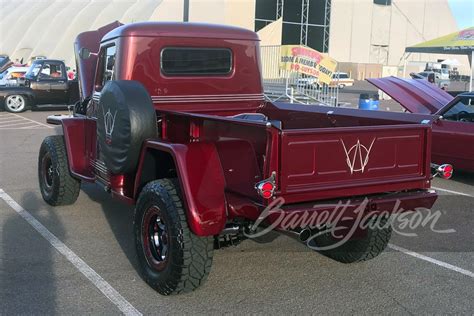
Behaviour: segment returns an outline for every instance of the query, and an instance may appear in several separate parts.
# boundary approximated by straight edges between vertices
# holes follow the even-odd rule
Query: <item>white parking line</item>
[[[388,244],[388,247],[395,250],[406,254],[425,261],[435,264],[442,267],[462,274],[468,276],[472,278],[474,278],[474,272],[458,267],[442,261],[423,255],[409,250],[392,244]]]
[[[20,125],[24,125],[26,124],[30,125],[33,123],[29,121],[20,121],[18,122],[9,122],[6,124],[5,125],[2,121],[0,124],[0,129],[4,129],[3,128],[15,126],[16,127]]]
[[[53,126],[45,124],[45,123],[38,122],[36,121],[22,116],[12,113],[12,115],[19,117],[24,119],[35,123],[48,128],[54,128]]]
[[[24,209],[4,191],[0,188],[0,198],[4,201],[24,219],[41,235],[60,253],[71,263],[98,289],[115,305],[116,305],[123,314],[128,315],[143,315],[132,305],[106,281],[86,263],[54,235],[28,212]]]
[[[26,129],[49,128],[55,128],[51,126],[40,122],[38,122],[33,120],[13,113],[9,113],[6,115],[0,115],[0,130]]]
[[[446,192],[454,194],[463,196],[474,197],[474,195],[469,194],[461,192],[445,189],[437,187],[432,186],[432,190],[433,189]]]
[[[0,118],[0,124],[2,124],[14,122],[19,122],[24,121],[23,119],[15,118],[10,118],[6,120],[1,120]]]

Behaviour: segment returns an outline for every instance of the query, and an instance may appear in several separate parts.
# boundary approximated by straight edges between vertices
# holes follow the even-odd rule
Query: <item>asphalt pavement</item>
[[[43,125],[49,112],[26,112],[15,116],[23,124],[4,127],[9,115],[3,111],[0,115],[0,314],[184,314],[365,314],[472,314],[474,310],[474,175],[460,172],[450,181],[435,179],[433,186],[439,189],[440,197],[433,209],[442,215],[435,229],[455,232],[441,234],[426,228],[418,230],[415,238],[394,234],[390,248],[374,260],[356,264],[342,264],[327,258],[283,235],[268,245],[245,241],[238,246],[216,251],[211,273],[207,283],[193,293],[170,297],[161,296],[148,287],[138,274],[132,234],[132,208],[114,200],[99,187],[84,183],[78,201],[72,206],[51,207],[42,200],[38,187],[37,172],[37,156],[43,138],[48,135],[61,133],[61,128]]]

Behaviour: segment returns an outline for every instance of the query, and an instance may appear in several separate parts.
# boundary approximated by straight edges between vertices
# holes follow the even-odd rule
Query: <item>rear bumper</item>
[[[431,209],[437,198],[437,193],[433,190],[418,190],[414,191],[399,193],[389,193],[381,195],[375,195],[364,197],[358,197],[351,199],[336,200],[319,202],[314,202],[285,205],[275,208],[270,209],[270,207],[264,210],[264,214],[267,222],[280,229],[287,229],[287,224],[291,223],[303,223],[307,222],[313,225],[316,220],[318,225],[324,224],[336,220],[354,220],[369,216],[387,214],[395,214],[410,211],[414,211],[420,208]],[[308,225],[300,225],[302,228]]]

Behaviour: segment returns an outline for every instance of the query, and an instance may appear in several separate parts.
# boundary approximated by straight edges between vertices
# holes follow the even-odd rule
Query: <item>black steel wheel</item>
[[[163,216],[161,211],[155,204],[145,211],[144,217],[142,223],[142,239],[145,257],[148,264],[158,271],[163,271],[168,261],[169,233],[166,221]]]
[[[43,142],[40,149],[38,161],[38,174],[40,189],[43,199],[49,204],[55,206],[73,204],[77,199],[80,189],[80,181],[70,175],[63,135],[47,136]]]
[[[163,295],[170,295],[188,292],[192,291],[204,283],[211,269],[213,256],[213,237],[199,237],[192,233],[188,226],[185,212],[177,184],[169,179],[159,179],[151,182],[144,187],[140,195],[135,209],[134,220],[134,230],[136,250],[143,278],[150,286]]]

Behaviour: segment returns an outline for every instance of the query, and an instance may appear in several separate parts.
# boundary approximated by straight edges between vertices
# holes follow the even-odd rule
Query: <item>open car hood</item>
[[[87,59],[81,59],[79,56],[79,52],[81,48],[87,48],[92,53],[98,53],[99,51],[101,40],[106,33],[124,24],[116,21],[95,30],[81,33],[76,37],[74,45],[80,93],[81,101],[91,96],[93,89],[94,79],[98,56],[94,54]]]
[[[426,114],[435,114],[447,104],[455,98],[445,91],[425,80],[405,79],[391,76],[382,78],[366,79],[372,84],[390,96],[411,113]]]

